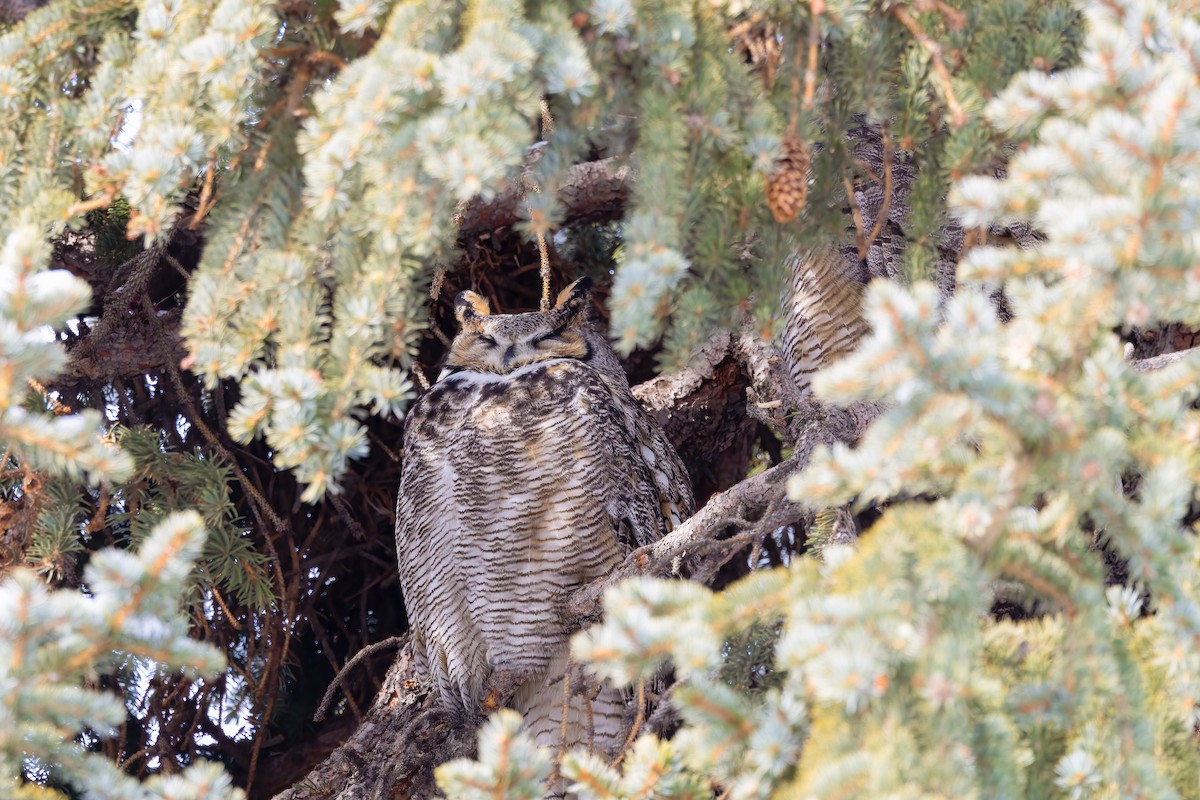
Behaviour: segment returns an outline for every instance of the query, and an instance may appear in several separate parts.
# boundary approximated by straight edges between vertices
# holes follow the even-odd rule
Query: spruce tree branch
[[[348,66],[348,62],[343,58],[335,53],[325,50],[316,50],[306,46],[295,45],[277,46],[267,51],[268,55],[279,58],[295,58],[299,57],[306,61],[317,63],[324,63],[335,67],[340,70]]]
[[[249,795],[256,776],[258,763],[264,743],[271,728],[269,723],[280,692],[276,691],[270,692],[264,708],[262,703],[264,694],[269,687],[278,686],[283,665],[289,662],[294,626],[286,623],[274,629],[282,632],[282,643],[278,644],[272,639],[267,648],[267,662],[261,678],[255,689],[254,697],[255,707],[263,708],[254,735],[246,782],[246,791]],[[282,566],[270,535],[266,534],[264,538],[273,557],[270,563],[280,592],[281,615],[286,621],[299,618],[297,596],[300,578],[299,570],[293,570],[285,591]],[[289,535],[289,550],[295,559],[294,547],[290,544],[292,537],[291,528],[281,528],[280,532]]]
[[[1037,573],[1026,564],[1014,563],[1008,563],[1001,567],[1002,573],[1031,588],[1042,596],[1051,600],[1069,617],[1073,617],[1078,611],[1069,593],[1065,591]]]
[[[151,325],[143,314],[129,315],[116,324],[88,329],[81,325],[81,336],[73,347],[68,337],[68,363],[63,373],[47,384],[47,390],[56,391],[63,397],[73,397],[76,393],[92,391],[106,384],[164,372],[167,364],[178,364],[187,353],[179,330],[180,312],[176,309],[166,312],[153,312],[157,325]],[[87,349],[83,348],[83,342],[91,342]]]
[[[234,464],[239,463],[205,422],[186,387],[174,362],[168,362],[165,366],[177,396],[189,414],[189,418],[210,445]],[[295,619],[296,605],[295,596],[287,591],[297,586],[295,578],[289,583],[284,580],[280,558],[272,533],[259,517],[259,523],[262,528],[262,540],[266,545],[277,594],[286,619]],[[282,625],[282,645],[269,647],[267,662],[254,696],[256,705],[261,704],[266,687],[275,685],[282,665],[286,663],[290,653],[292,625]],[[244,470],[236,469],[235,473],[251,500],[257,518],[261,514],[271,520],[279,534],[291,536],[290,528],[271,506],[246,475]],[[263,744],[269,729],[268,724],[260,724],[256,728],[247,775],[247,793],[253,784]],[[271,692],[259,718],[264,721],[270,720],[278,693]],[[143,292],[141,299],[142,305],[151,316],[153,324],[157,324],[148,295]]]
[[[117,322],[121,315],[129,312],[130,308],[136,306],[148,287],[169,240],[169,235],[161,245],[144,250],[114,269],[110,278],[100,318],[91,331],[92,335],[80,342],[73,355],[77,358],[86,358],[93,355],[100,342],[108,336],[118,326]],[[152,305],[149,312],[153,317],[154,313]]]
[[[183,734],[175,739],[176,742],[183,743],[188,746],[192,745],[196,733],[202,723],[208,717],[207,708],[209,710],[214,688],[211,684],[205,683],[200,693],[200,700],[193,706],[194,712]],[[181,688],[188,685],[195,685],[190,682],[180,681]]]
[[[188,226],[190,230],[196,230],[215,204],[217,199],[214,195],[214,178],[217,167],[216,151],[209,154],[209,160],[206,167],[205,176],[198,202],[198,207]]]
[[[165,253],[164,257],[167,262],[185,281],[190,279],[191,275],[174,256],[169,253]]]
[[[242,625],[238,620],[237,616],[232,613],[220,594],[218,586],[214,583],[209,588],[212,593],[215,600],[224,614],[228,623],[235,631],[242,631]]]
[[[83,214],[89,211],[101,209],[109,207],[114,199],[115,195],[110,190],[99,193],[88,200],[81,200],[72,205],[66,212],[66,216],[71,217]]]
[[[204,421],[190,394],[184,385],[178,368],[173,363],[169,362],[164,366],[176,392],[188,412],[190,420],[208,443],[231,463],[237,465],[238,461]],[[288,525],[277,513],[255,485],[247,478],[242,470],[236,468],[234,472],[256,509],[271,522],[276,531],[286,533],[289,529]],[[279,557],[270,534],[264,531],[263,539],[267,545],[271,558],[278,564]],[[144,296],[144,302],[149,308],[149,298]],[[277,586],[282,597],[283,585]]]
[[[766,17],[766,12],[762,11],[754,11],[747,19],[737,24],[730,28],[727,34],[730,39],[736,39],[743,38],[755,26],[762,22]]]
[[[270,727],[268,723],[271,718],[278,692],[272,692],[262,713],[254,736],[249,767],[247,772],[246,789],[248,794],[253,786],[257,773],[258,763],[263,745]],[[276,649],[270,648],[268,666],[259,685],[260,690],[274,682],[280,660],[275,657]],[[291,638],[285,630],[285,641],[283,650],[287,650]],[[256,704],[261,702],[260,692],[256,692]]]
[[[645,690],[646,682],[644,676],[637,681],[636,704],[636,713],[628,734],[616,757],[610,762],[609,766],[614,768],[619,766],[629,752],[632,745],[638,735],[645,720],[646,701]]]
[[[340,669],[335,656],[335,650],[328,631],[321,621],[319,615],[309,617],[309,624],[324,656],[332,669],[340,674]],[[349,692],[345,698],[348,707],[356,720],[361,722],[363,715],[358,703]]]
[[[953,30],[960,30],[966,25],[968,18],[965,13],[951,6],[943,0],[935,0],[934,4],[936,8],[946,21],[947,25]]]
[[[967,115],[959,103],[951,85],[951,75],[943,60],[943,50],[941,44],[931,38],[928,34],[911,15],[904,4],[896,4],[889,9],[889,13],[908,29],[913,36],[930,55],[932,65],[946,102],[950,115],[951,126],[955,128],[961,127],[967,123]]]

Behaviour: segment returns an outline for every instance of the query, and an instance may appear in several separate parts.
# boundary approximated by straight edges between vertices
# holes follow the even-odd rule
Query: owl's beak
[[[503,364],[506,370],[511,368],[513,362],[516,356],[517,346],[515,343],[506,348],[503,358]]]

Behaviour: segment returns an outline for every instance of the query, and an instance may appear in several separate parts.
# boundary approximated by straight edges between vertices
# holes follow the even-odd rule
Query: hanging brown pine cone
[[[805,206],[808,190],[808,172],[810,161],[809,151],[805,142],[797,136],[788,136],[783,141],[784,157],[777,162],[776,170],[767,177],[766,192],[768,206],[777,222],[784,223],[794,220]]]

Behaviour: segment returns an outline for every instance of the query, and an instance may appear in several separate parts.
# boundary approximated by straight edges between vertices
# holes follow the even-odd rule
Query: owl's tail
[[[538,745],[556,751],[560,747],[567,749],[578,746],[589,747],[603,756],[610,757],[624,744],[628,699],[622,690],[598,679],[578,665],[573,666],[568,677],[569,656],[566,647],[551,660],[549,667],[542,676],[523,685],[512,698],[512,707],[523,714],[525,728]],[[567,723],[563,725],[563,710],[567,711]],[[564,677],[567,687],[564,692]]]

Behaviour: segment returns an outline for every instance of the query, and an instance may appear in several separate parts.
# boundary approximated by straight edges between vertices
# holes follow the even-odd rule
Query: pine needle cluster
[[[172,513],[192,509],[201,513],[208,533],[198,567],[190,582],[189,605],[200,605],[206,591],[216,591],[218,602],[257,611],[263,610],[276,598],[267,571],[267,557],[254,549],[244,522],[239,519],[229,495],[229,487],[233,481],[229,467],[220,460],[202,453],[181,454],[164,448],[157,433],[146,428],[116,430],[116,438],[123,451],[130,455],[134,463],[133,475],[114,486],[106,523],[113,536],[127,545],[137,547],[156,524]],[[223,593],[229,597],[229,601],[219,598]]]
[[[163,671],[182,670],[191,677],[219,672],[225,664],[217,650],[190,638],[186,620],[179,614],[181,588],[202,548],[206,529],[198,513],[188,512],[167,517],[146,536],[137,552],[109,549],[95,554],[85,573],[88,595],[69,588],[51,592],[32,570],[11,571],[0,584],[0,681],[5,687],[0,705],[0,786],[5,796],[25,800],[59,795],[19,780],[22,775],[32,775],[91,797],[113,800],[156,798],[179,800],[236,800],[244,795],[233,787],[220,765],[200,762],[177,774],[156,776],[142,783],[88,745],[111,735],[127,719],[123,697],[88,686],[99,674],[147,663]]]

